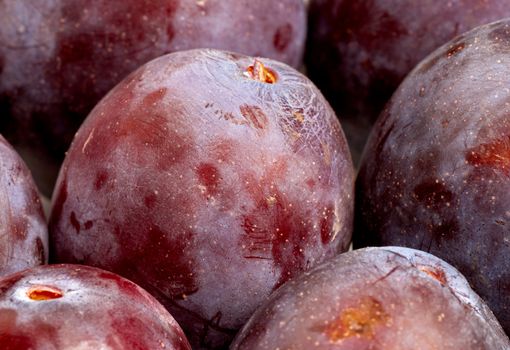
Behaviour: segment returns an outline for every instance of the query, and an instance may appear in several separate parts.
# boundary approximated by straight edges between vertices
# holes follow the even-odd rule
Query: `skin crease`
[[[253,350],[278,349],[298,350],[303,349],[371,350],[406,350],[410,349],[431,350],[501,350],[509,348],[510,343],[494,316],[481,299],[472,291],[467,282],[454,268],[432,255],[412,249],[393,247],[359,249],[342,254],[289,282],[275,292],[270,298],[250,319],[237,336],[230,350],[247,349]]]
[[[0,276],[5,275],[31,267],[46,263],[48,258],[48,235],[46,223],[38,192],[28,169],[19,156],[0,134],[0,260]]]
[[[105,97],[86,120],[73,142],[62,168],[54,195],[50,226],[54,261],[90,264],[114,271],[138,283],[158,298],[173,314],[186,332],[194,348],[224,348],[258,305],[278,286],[292,276],[348,248],[352,231],[353,190],[354,172],[347,145],[337,118],[318,90],[300,73],[280,62],[211,50],[197,50],[172,54],[150,62],[131,75]],[[255,62],[262,63],[276,80],[273,84],[256,80],[251,76]]]
[[[477,26],[510,16],[510,2],[503,0],[451,0],[447,1],[427,0],[413,1],[391,0],[315,0],[310,3],[309,22],[309,29],[305,61],[308,74],[330,101],[341,120],[352,150],[355,163],[359,159],[372,125],[393,93],[404,78],[426,55],[456,36]]]
[[[128,74],[149,60],[173,51],[204,47],[219,48],[251,55],[274,58],[297,67],[301,63],[306,31],[306,13],[302,0],[284,0],[280,1],[222,0],[181,1],[175,0],[99,0],[91,2],[82,0],[1,0],[0,5],[0,127],[0,132],[28,159],[38,184],[46,195],[51,194],[57,171],[74,134],[85,117],[102,97]]]
[[[510,92],[507,88],[510,62],[510,22],[501,21],[464,34],[436,51],[416,67],[399,88],[376,124],[366,149],[357,180],[356,229],[354,247],[381,245],[402,245],[424,250],[443,258],[460,270],[476,291],[489,305],[506,331],[510,332],[510,274],[508,217],[510,156],[509,136]]]
[[[115,274],[91,267],[75,265],[46,265],[7,276],[0,280],[0,342],[2,349],[65,350],[104,350],[149,349],[192,350],[182,330],[170,314],[148,293],[133,283]]]

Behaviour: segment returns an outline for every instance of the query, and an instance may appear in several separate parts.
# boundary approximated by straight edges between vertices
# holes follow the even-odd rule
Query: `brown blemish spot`
[[[445,274],[443,270],[439,268],[435,268],[428,266],[418,266],[418,269],[439,282],[441,285],[445,285],[447,283],[447,279]]]
[[[365,297],[354,307],[350,307],[343,310],[338,318],[331,323],[325,326],[322,325],[316,328],[323,333],[333,342],[339,342],[345,339],[353,337],[362,338],[373,339],[377,327],[382,326],[388,326],[391,320],[390,316],[386,313],[380,302],[374,298],[370,297]]]
[[[27,296],[32,300],[37,301],[41,301],[52,300],[57,299],[63,297],[63,292],[59,289],[55,287],[51,286],[43,285],[38,285],[30,288],[27,292]]]
[[[293,29],[291,24],[287,23],[287,24],[280,26],[276,31],[273,37],[273,44],[276,50],[280,52],[284,51],[289,45],[292,40],[293,34]]]
[[[425,181],[414,188],[413,194],[417,200],[423,203],[430,208],[437,208],[452,202],[454,196],[452,192],[447,189],[445,185],[432,179]]]
[[[203,163],[199,165],[196,171],[201,185],[205,186],[208,195],[212,195],[217,192],[220,178],[218,169],[212,164]]]
[[[266,128],[268,124],[268,118],[265,114],[260,107],[251,105],[245,105],[240,106],[240,111],[242,115],[249,123],[253,127],[257,129],[262,130]]]
[[[449,58],[458,54],[465,48],[466,44],[463,42],[456,44],[451,46],[448,50],[447,53],[447,57]]]
[[[150,193],[144,197],[144,202],[145,206],[149,209],[153,209],[155,205],[157,200],[157,196],[156,193],[152,192],[153,193]]]
[[[508,136],[501,139],[494,140],[488,143],[481,144],[469,150],[466,156],[466,159],[468,163],[476,167],[485,166],[495,169],[501,170],[508,174],[510,170],[510,137]]]
[[[145,97],[142,104],[146,106],[150,106],[155,105],[163,99],[166,94],[167,90],[166,88],[161,88],[159,89],[154,91],[145,96]]]
[[[254,80],[265,83],[272,84],[277,83],[277,74],[272,69],[265,67],[263,63],[259,60],[255,60],[254,64],[250,66],[246,69],[245,75]]]
[[[322,217],[320,221],[320,226],[321,240],[324,245],[329,244],[334,236],[333,232],[334,220],[335,219],[334,212],[334,207],[331,205],[323,209]]]
[[[89,220],[85,222],[84,225],[84,229],[87,230],[91,229],[93,226],[93,222]]]
[[[72,226],[73,226],[77,233],[80,233],[81,226],[79,222],[76,217],[76,215],[74,211],[72,211],[70,217],[70,222]]]
[[[108,176],[108,172],[105,170],[101,170],[97,172],[94,183],[94,188],[97,192],[98,191],[103,187],[107,180],[109,175]]]

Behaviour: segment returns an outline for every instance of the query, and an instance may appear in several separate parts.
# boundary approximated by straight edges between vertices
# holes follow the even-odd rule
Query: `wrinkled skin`
[[[182,330],[170,314],[148,293],[133,283],[117,275],[96,268],[74,265],[46,265],[7,276],[0,280],[0,343],[5,350],[31,349],[36,350],[93,350],[106,349],[110,350],[145,349],[192,350]]]
[[[305,59],[310,76],[333,106],[341,120],[355,159],[362,150],[371,127],[385,104],[409,71],[428,54],[454,37],[477,26],[510,16],[510,2],[506,0],[457,0],[447,1],[427,0],[413,1],[391,0],[312,0],[310,8],[308,41]]]
[[[218,348],[226,346],[257,306],[278,286],[292,276],[348,248],[352,229],[353,193],[353,168],[347,145],[337,118],[318,90],[301,74],[282,63],[265,59],[261,61],[276,78],[276,82],[268,83],[254,79],[249,74],[255,58],[211,50],[197,50],[172,54],[152,61],[128,77],[98,104],[79,131],[64,162],[54,195],[50,225],[54,261],[90,264],[114,271],[135,281],[157,297],[173,314],[186,332],[194,348]]]
[[[432,350],[502,350],[510,348],[510,342],[490,310],[478,296],[472,291],[464,277],[454,268],[432,255],[412,249],[393,247],[359,249],[340,255],[284,285],[253,315],[232,344],[231,350],[253,350],[286,349],[300,350],[317,349],[358,350],[407,350],[411,349]]]
[[[46,223],[39,195],[31,175],[28,169],[20,157],[0,134],[0,276],[8,274],[45,263],[48,258],[48,235]]]
[[[302,0],[228,0],[181,1],[177,0],[0,0],[0,131],[29,161],[36,180],[45,194],[50,194],[60,164],[74,134],[85,117],[102,97],[128,74],[146,62],[165,53],[192,48],[209,47],[276,59],[295,66],[300,64],[306,32],[306,15]]]
[[[471,283],[474,289],[489,305],[506,331],[510,331],[510,236],[509,228],[510,178],[510,91],[508,87],[510,72],[510,22],[501,22],[483,27],[459,37],[436,51],[419,65],[406,79],[392,99],[376,125],[365,151],[357,182],[356,233],[354,240],[355,246],[398,245],[420,248],[443,258],[459,269]]]

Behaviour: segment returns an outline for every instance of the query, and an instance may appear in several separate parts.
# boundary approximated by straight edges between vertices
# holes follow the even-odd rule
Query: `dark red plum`
[[[408,248],[385,247],[357,250],[342,254],[289,282],[275,292],[263,306],[257,310],[236,338],[230,350],[258,350],[287,349],[300,350],[317,349],[358,350],[407,350],[411,349],[434,350],[505,350],[510,348],[509,340],[489,308],[471,289],[464,277],[450,265],[429,254]]]
[[[0,276],[8,274],[38,265],[46,263],[48,258],[48,236],[46,220],[43,212],[40,197],[29,170],[19,156],[6,140],[0,134]]]
[[[479,295],[486,300],[506,331],[510,333],[510,210],[510,79],[510,21],[502,21],[479,28],[455,39],[435,52],[416,67],[399,88],[376,124],[365,151],[357,182],[355,246],[400,245],[422,249],[447,260],[465,275]]]
[[[308,41],[305,59],[310,76],[333,106],[341,120],[355,159],[362,150],[371,127],[385,104],[409,71],[427,55],[454,37],[477,26],[510,16],[510,2],[505,0],[460,0],[446,1],[428,0],[412,1],[390,0],[313,0],[310,5]]]
[[[133,283],[113,273],[90,267],[74,265],[47,265],[26,270],[0,279],[0,343],[3,350],[95,350],[106,349],[111,350],[146,349],[192,350],[182,330],[174,319],[162,305],[148,293]]]
[[[170,0],[1,0],[0,6],[0,131],[31,163],[36,179],[45,193],[50,194],[60,164],[74,134],[85,117],[102,97],[128,74],[146,62],[163,54],[180,50],[208,47],[240,52],[251,55],[274,58],[297,67],[301,61],[306,31],[306,13],[302,0],[228,0],[192,0],[188,1]]]
[[[64,162],[54,194],[50,226],[53,261],[85,263],[114,271],[136,282],[153,294],[172,312],[196,348],[213,348],[225,346],[261,302],[278,286],[292,276],[348,248],[351,238],[353,207],[353,166],[341,127],[334,113],[320,93],[306,77],[282,63],[213,50],[194,50],[166,55],[147,64],[128,77],[98,104],[78,132]]]

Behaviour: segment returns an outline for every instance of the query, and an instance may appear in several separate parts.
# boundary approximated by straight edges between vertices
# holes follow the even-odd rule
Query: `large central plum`
[[[50,193],[57,170],[53,175],[46,169],[51,162],[55,162],[51,168],[56,169],[69,145],[74,134],[85,117],[100,99],[129,73],[148,61],[165,53],[188,49],[207,47],[229,50],[257,56],[269,57],[296,66],[300,65],[306,29],[306,15],[302,0],[203,0],[199,1],[191,0],[1,0],[0,8],[0,131],[17,148],[24,151],[27,157],[34,152],[38,153],[32,168],[46,193]]]
[[[96,107],[80,129],[64,162],[54,195],[50,227],[54,261],[90,264],[115,271],[137,282],[156,296],[171,310],[196,347],[218,347],[224,345],[270,292],[290,277],[347,248],[350,241],[353,199],[353,167],[341,127],[333,112],[318,90],[303,75],[281,63],[211,50],[198,50],[172,54],[150,62],[131,75],[118,86]]]

